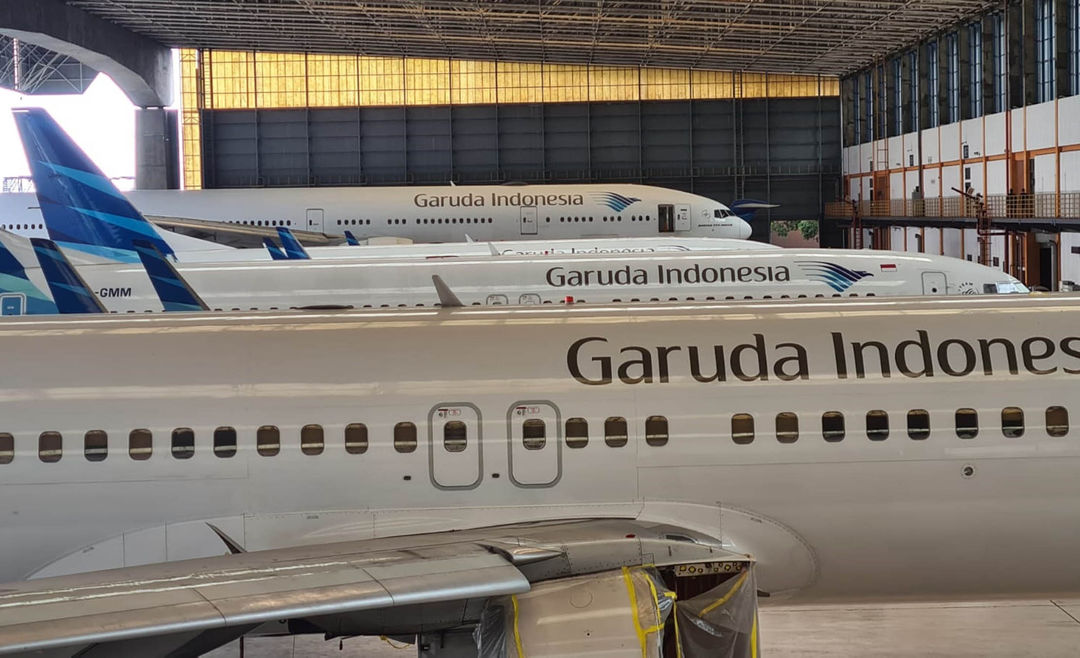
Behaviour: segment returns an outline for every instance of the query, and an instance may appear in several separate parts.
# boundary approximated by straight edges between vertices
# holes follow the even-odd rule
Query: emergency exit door
[[[687,231],[691,230],[691,212],[689,204],[676,204],[674,209],[675,211],[675,231]]]
[[[947,294],[947,282],[946,275],[941,272],[922,272],[923,292],[924,295],[943,295]]]
[[[306,210],[306,217],[307,221],[306,230],[318,233],[322,233],[324,229],[324,209],[311,208]]]
[[[520,487],[535,488],[553,486],[561,478],[561,445],[562,434],[560,416],[556,407],[548,401],[519,401],[510,407],[507,413],[507,427],[509,469],[511,482]]]
[[[537,235],[537,211],[536,207],[520,207],[520,225],[521,235]]]
[[[428,413],[429,462],[432,484],[441,489],[471,489],[480,484],[483,470],[481,422],[479,408],[469,403],[456,402],[436,405]]]

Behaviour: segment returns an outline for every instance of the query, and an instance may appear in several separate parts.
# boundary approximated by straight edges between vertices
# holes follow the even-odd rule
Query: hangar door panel
[[[507,428],[510,476],[515,485],[523,487],[545,487],[554,485],[561,476],[561,424],[558,410],[552,403],[545,401],[519,401],[510,407],[507,414]]]
[[[437,405],[430,410],[428,415],[429,463],[432,483],[440,489],[468,489],[478,486],[482,478],[483,467],[480,413],[477,407],[469,403],[457,402]]]

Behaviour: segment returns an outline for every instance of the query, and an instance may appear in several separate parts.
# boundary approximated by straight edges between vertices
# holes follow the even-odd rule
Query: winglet
[[[248,552],[243,548],[244,547],[229,536],[229,535],[213,524],[207,522],[206,524],[222,541],[226,546],[230,553],[234,555]]]
[[[500,256],[502,255],[499,251],[495,246],[493,242],[488,242],[488,245],[490,249],[492,257],[493,256]]]
[[[288,260],[288,256],[269,238],[263,238],[263,244],[268,251],[273,261],[274,260]]]
[[[442,279],[439,275],[433,275],[432,280],[439,298],[441,306],[447,308],[461,307],[465,306]]]
[[[136,240],[133,244],[154,287],[165,311],[188,311],[209,310],[208,306],[189,285],[156,246],[148,241]]]
[[[287,227],[278,227],[277,229],[282,246],[288,259],[310,259],[310,256],[292,232]]]
[[[358,246],[361,244],[354,234],[349,230],[344,230],[344,234],[346,241],[349,246]]]
[[[53,241],[40,238],[30,238],[31,242],[57,307],[59,313],[106,313],[107,310]]]
[[[174,251],[155,229],[61,128],[45,110],[40,108],[20,108],[12,111],[27,158],[40,207],[50,238],[61,246],[121,262],[139,262],[131,243],[135,239],[150,240],[164,255],[175,256]]]

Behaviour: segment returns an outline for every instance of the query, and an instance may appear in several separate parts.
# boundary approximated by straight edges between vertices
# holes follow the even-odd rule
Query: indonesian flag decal
[[[884,263],[880,264],[880,271],[896,272],[897,268],[896,264],[892,263]]]

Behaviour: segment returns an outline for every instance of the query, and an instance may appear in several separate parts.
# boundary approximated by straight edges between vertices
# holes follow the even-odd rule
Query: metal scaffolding
[[[841,75],[866,66],[870,62],[962,19],[979,14],[998,3],[985,0],[593,0],[387,0],[368,2],[353,0],[70,0],[66,3],[173,47],[281,52],[344,53],[416,57],[591,64],[636,67],[723,69]]]

